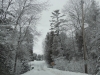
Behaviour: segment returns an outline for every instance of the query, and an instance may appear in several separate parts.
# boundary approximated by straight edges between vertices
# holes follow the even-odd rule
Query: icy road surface
[[[58,69],[47,68],[47,66],[45,62],[46,61],[36,61],[28,63],[32,66],[30,67],[34,67],[35,68],[30,71],[24,74],[21,75],[86,75],[88,74],[78,73],[66,71],[56,70]]]

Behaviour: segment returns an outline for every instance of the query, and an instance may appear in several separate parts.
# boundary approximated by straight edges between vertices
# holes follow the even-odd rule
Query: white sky
[[[43,42],[46,36],[46,35],[50,28],[50,24],[49,20],[51,20],[51,17],[49,16],[53,15],[50,13],[53,12],[53,11],[58,9],[61,10],[65,4],[66,4],[68,0],[49,0],[49,3],[53,6],[50,6],[48,10],[42,12],[40,21],[37,27],[40,32],[41,30],[42,34],[43,35],[39,36],[38,41],[33,48],[34,48],[33,51],[35,53],[39,54],[43,54],[42,42]],[[39,0],[42,1],[47,1],[45,0]],[[100,0],[96,0],[98,1]]]

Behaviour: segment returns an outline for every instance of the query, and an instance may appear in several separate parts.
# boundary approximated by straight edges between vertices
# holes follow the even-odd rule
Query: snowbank
[[[45,62],[46,61],[33,61],[35,62],[31,62],[31,64],[32,68],[34,65],[34,69],[33,69],[30,71],[24,74],[21,75],[86,75],[88,74],[78,73],[66,71],[63,71],[55,69],[45,67],[47,66]]]

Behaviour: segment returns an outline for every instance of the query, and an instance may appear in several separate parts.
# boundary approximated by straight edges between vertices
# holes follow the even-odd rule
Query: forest
[[[51,12],[50,27],[51,27],[49,31],[46,35],[44,40],[43,41],[43,49],[44,55],[38,55],[35,53],[33,53],[34,49],[33,49],[35,44],[36,44],[38,38],[36,37],[42,38],[39,36],[43,35],[37,30],[37,23],[39,22],[41,15],[40,15],[44,10],[48,10],[50,6],[48,2],[39,2],[36,0],[0,0],[0,75],[19,75],[28,72],[30,69],[29,62],[36,60],[38,61],[45,60],[48,65],[49,68],[58,69],[64,71],[78,72],[90,74],[95,74],[100,75],[100,30],[100,7],[99,3],[95,0],[69,0],[64,6],[62,10],[57,9]]]
[[[37,20],[38,22],[40,16],[38,15],[43,11],[41,10],[45,10],[44,6],[46,6],[46,3],[40,3],[33,0],[0,0],[0,75],[17,75],[25,73],[25,72],[29,71],[29,67],[28,62],[34,60],[33,53],[33,49],[34,43],[37,38],[37,36],[40,36],[40,34],[37,30],[36,28]]]
[[[94,0],[70,0],[69,3],[68,2],[60,12],[60,10],[56,10],[52,12],[51,20],[50,21],[50,25],[51,27],[50,32],[48,32],[44,41],[44,55],[45,59],[49,66],[57,69],[67,71],[78,72],[92,74],[96,74],[99,72],[100,68],[100,32],[100,5]],[[52,66],[51,62],[55,63],[56,64]],[[100,75],[99,73],[98,75]]]

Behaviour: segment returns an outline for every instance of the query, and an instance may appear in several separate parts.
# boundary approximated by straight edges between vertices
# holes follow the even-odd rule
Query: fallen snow
[[[31,68],[34,67],[34,70],[42,70],[47,68],[47,66],[45,62],[46,61],[33,61],[35,62],[30,62],[29,64]]]
[[[45,62],[46,61],[33,61],[35,62],[31,62],[28,64],[32,67],[34,67],[34,69],[33,69],[28,72],[24,74],[21,75],[86,75],[88,74],[78,73],[66,71],[56,70],[58,69],[47,68],[47,66]]]

